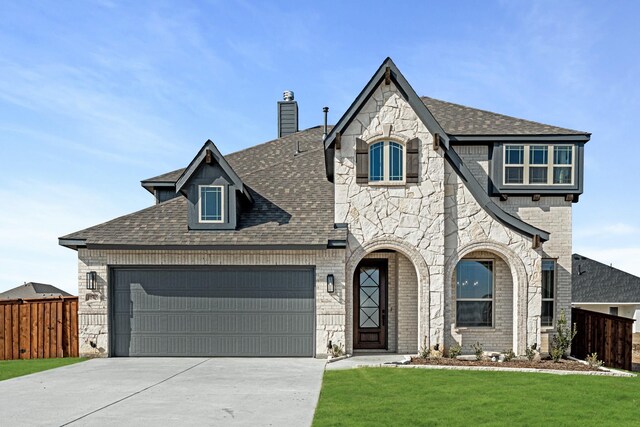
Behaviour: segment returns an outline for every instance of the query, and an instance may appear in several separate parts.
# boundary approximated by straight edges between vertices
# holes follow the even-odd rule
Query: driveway
[[[22,425],[171,425],[268,425],[309,426],[312,421],[320,390],[325,361],[316,359],[278,358],[257,359],[253,358],[115,358],[111,359],[98,359],[0,382],[0,412],[3,420]]]

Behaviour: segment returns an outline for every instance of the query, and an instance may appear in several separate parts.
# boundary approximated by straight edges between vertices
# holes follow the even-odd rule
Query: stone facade
[[[330,339],[335,343],[345,343],[344,308],[345,295],[344,280],[344,250],[340,249],[309,251],[141,251],[97,250],[79,249],[79,307],[78,311],[80,344],[80,355],[92,357],[109,355],[108,317],[109,297],[109,267],[139,265],[292,265],[304,265],[315,266],[316,278],[316,353],[325,357],[327,344]],[[87,271],[96,271],[98,278],[98,290],[89,292],[83,285]],[[332,294],[327,293],[326,284],[327,274],[335,274],[336,291]]]
[[[541,260],[547,257],[558,259],[557,308],[568,308],[570,299],[571,247],[571,204],[560,198],[544,198],[538,203],[526,198],[510,198],[508,202],[497,202],[508,212],[551,233],[551,240],[538,250],[532,249],[531,239],[512,230],[494,219],[481,207],[443,156],[443,150],[432,149],[433,137],[393,83],[386,85],[382,82],[341,135],[341,144],[335,155],[335,222],[349,224],[346,277],[346,335],[348,351],[352,351],[353,305],[351,300],[353,273],[362,258],[379,249],[392,249],[403,255],[413,264],[418,282],[418,304],[417,335],[413,340],[413,352],[423,342],[429,345],[449,345],[454,341],[460,342],[466,333],[456,330],[454,311],[455,295],[450,286],[457,263],[460,259],[478,251],[488,252],[500,262],[501,282],[496,285],[501,289],[510,288],[511,295],[503,291],[505,298],[511,298],[511,313],[501,313],[502,318],[510,317],[511,325],[484,331],[474,331],[473,337],[499,350],[509,347],[522,355],[526,346],[541,342],[540,314],[541,302]],[[356,183],[355,158],[356,137],[370,143],[385,139],[405,143],[416,136],[420,142],[420,181],[416,184],[397,184],[381,185]],[[483,187],[487,188],[489,159],[487,146],[468,147],[454,147]],[[405,298],[400,283],[398,299]]]

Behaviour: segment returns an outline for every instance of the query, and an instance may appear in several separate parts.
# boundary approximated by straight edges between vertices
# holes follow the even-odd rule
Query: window
[[[493,261],[487,260],[461,260],[456,267],[456,325],[459,327],[488,327],[492,326],[493,311]]]
[[[542,145],[538,144],[524,145],[518,145],[506,144],[504,148],[504,184],[543,185],[573,185],[573,169],[574,149],[572,145]]]
[[[546,327],[552,327],[554,323],[554,306],[555,284],[555,276],[556,264],[555,260],[542,260],[542,298],[541,321],[541,326]]]
[[[617,306],[615,307],[609,307],[609,314],[612,315],[618,316],[618,308]]]
[[[199,222],[204,223],[208,222],[211,223],[219,223],[224,222],[224,186],[199,186]]]
[[[404,182],[404,166],[405,162],[404,155],[404,146],[399,143],[391,141],[383,141],[374,143],[369,146],[369,182]]]

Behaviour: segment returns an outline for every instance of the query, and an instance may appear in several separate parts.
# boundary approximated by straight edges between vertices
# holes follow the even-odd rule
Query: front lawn
[[[80,362],[86,360],[85,358],[55,358],[51,359],[42,359],[16,360],[0,361],[0,381],[37,372],[55,368]]]
[[[574,425],[586,423],[590,425],[633,425],[639,423],[638,410],[640,403],[640,378],[629,378],[569,375],[565,376],[544,374],[387,368],[362,368],[325,372],[319,403],[315,413],[314,426],[431,425]]]

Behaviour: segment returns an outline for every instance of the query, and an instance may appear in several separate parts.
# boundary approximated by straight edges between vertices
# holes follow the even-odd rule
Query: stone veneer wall
[[[540,271],[543,251],[531,249],[531,239],[515,232],[490,217],[480,206],[457,175],[443,157],[443,152],[432,148],[432,136],[394,85],[381,83],[342,135],[340,148],[335,151],[335,223],[349,223],[346,281],[346,304],[347,350],[352,351],[352,276],[356,265],[366,254],[381,248],[393,249],[405,255],[416,268],[419,285],[418,343],[425,339],[428,345],[443,344],[448,333],[455,337],[455,324],[451,322],[452,293],[449,284],[458,260],[469,253],[478,250],[490,251],[505,260],[509,266],[515,286],[513,291],[518,309],[514,314],[513,347],[517,353],[523,354],[525,346],[540,341],[540,308],[541,304]],[[416,184],[390,185],[371,185],[355,183],[355,138],[361,138],[369,143],[385,139],[404,142],[416,137],[420,139],[420,182]],[[486,149],[484,153],[470,150],[470,155],[488,163]],[[484,165],[480,161],[469,166],[481,176]],[[527,212],[521,212],[524,220],[532,218]],[[544,229],[546,224],[531,221]]]
[[[108,267],[123,265],[295,265],[314,265],[316,274],[316,352],[318,356],[326,356],[326,347],[329,339],[336,343],[345,344],[345,286],[344,273],[345,253],[343,249],[307,251],[142,251],[96,250],[80,249],[78,253],[79,259],[78,277],[80,354],[84,356],[108,356],[109,348],[108,331]],[[97,271],[98,281],[98,289],[94,291],[87,291],[84,285],[86,271]],[[336,289],[335,294],[327,294],[326,289],[326,274],[334,274]],[[96,349],[89,345],[90,340],[97,344]]]
[[[491,252],[481,251],[476,251],[464,257],[464,259],[473,259],[492,260],[494,269],[493,304],[493,327],[476,327],[456,328],[457,338],[450,335],[445,338],[445,346],[448,347],[457,343],[461,345],[464,353],[469,354],[473,353],[471,345],[477,342],[481,343],[485,351],[501,351],[513,348],[513,280],[509,266],[503,259]],[[456,313],[455,297],[456,293],[456,275],[454,271],[451,286],[451,290],[453,297],[451,313],[451,322],[455,325]]]

